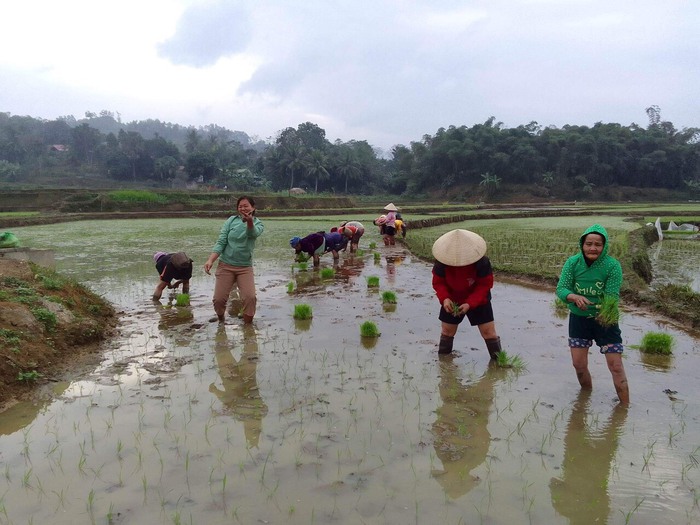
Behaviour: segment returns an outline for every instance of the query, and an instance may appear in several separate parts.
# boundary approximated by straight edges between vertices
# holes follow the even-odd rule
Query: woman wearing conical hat
[[[385,245],[395,245],[396,225],[396,213],[399,209],[392,203],[390,203],[384,207],[384,211],[386,211],[385,220],[382,227],[383,240]]]
[[[490,261],[486,255],[486,242],[481,236],[468,230],[455,229],[439,237],[432,246],[432,253],[436,260],[432,272],[432,284],[441,306],[439,316],[441,323],[441,333],[438,354],[448,354],[452,352],[453,342],[458,326],[466,316],[472,326],[477,326],[492,359],[496,359],[501,349],[500,339],[496,331],[490,291],[493,286],[493,274]]]

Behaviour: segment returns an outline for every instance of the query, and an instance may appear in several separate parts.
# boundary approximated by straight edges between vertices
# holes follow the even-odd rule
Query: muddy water
[[[551,291],[526,288],[498,279],[493,294],[499,332],[507,352],[520,355],[528,367],[520,372],[493,367],[476,329],[460,326],[453,356],[437,359],[437,304],[430,287],[430,267],[398,247],[379,247],[378,263],[369,250],[362,256],[342,255],[333,278],[292,268],[287,239],[328,225],[269,220],[256,254],[259,313],[251,329],[231,317],[224,326],[208,323],[213,278],[196,269],[190,308],[174,308],[148,300],[157,279],[149,257],[154,250],[186,249],[196,261],[204,261],[221,221],[165,221],[93,222],[18,230],[25,242],[57,249],[59,270],[81,278],[124,311],[119,336],[105,345],[103,362],[91,373],[56,388],[55,399],[0,415],[0,523],[503,523],[696,523],[700,518],[700,404],[700,340],[641,314],[625,312],[621,322],[625,344],[636,345],[647,330],[667,330],[677,338],[675,357],[653,361],[629,347],[624,354],[633,403],[629,410],[617,409],[613,385],[601,355],[591,353],[594,391],[581,395],[568,356],[565,321],[554,316]],[[363,341],[358,328],[366,319],[376,322],[382,336]],[[312,321],[294,321],[291,310],[301,302],[313,307]],[[399,299],[396,309],[383,307],[380,292],[393,290]],[[367,289],[366,276],[380,276],[379,292]],[[380,239],[369,231],[362,245]]]

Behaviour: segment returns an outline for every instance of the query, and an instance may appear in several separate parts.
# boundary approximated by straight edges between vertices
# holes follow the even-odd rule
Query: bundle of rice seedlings
[[[599,306],[599,310],[596,319],[602,326],[611,326],[617,324],[619,321],[620,316],[619,311],[619,303],[618,299],[610,296],[604,296]]]
[[[368,276],[367,279],[367,286],[370,288],[378,288],[380,283],[380,280],[378,276]]]
[[[305,320],[313,318],[312,310],[311,306],[307,304],[298,304],[294,306],[294,313],[293,315],[295,319]]]
[[[396,304],[397,302],[397,298],[395,292],[391,291],[383,291],[381,297],[382,295],[382,302],[386,304]]]
[[[502,350],[498,355],[496,361],[497,366],[504,368],[512,368],[516,370],[521,370],[525,368],[525,363],[519,355],[510,355],[506,353],[508,352]]]
[[[360,332],[362,337],[379,337],[380,333],[375,323],[371,321],[366,321],[361,324],[360,328]]]
[[[673,352],[673,348],[675,344],[675,341],[672,335],[661,332],[646,332],[643,337],[639,347],[642,352],[649,353],[667,355],[671,355]]]
[[[176,306],[189,306],[190,304],[190,295],[188,294],[181,293],[176,296],[176,300],[175,302]]]
[[[334,277],[335,273],[334,269],[330,268],[323,268],[321,271],[321,277],[325,279],[329,279]]]

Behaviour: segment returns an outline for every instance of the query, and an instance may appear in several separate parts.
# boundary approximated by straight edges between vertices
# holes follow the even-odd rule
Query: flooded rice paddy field
[[[268,220],[256,253],[258,312],[252,328],[231,317],[223,327],[209,321],[214,278],[201,269],[223,221],[215,220],[96,221],[16,229],[25,245],[55,248],[58,270],[81,281],[116,304],[123,314],[118,335],[104,345],[104,359],[92,372],[55,387],[55,397],[40,404],[22,404],[0,415],[0,524],[275,523],[449,523],[525,524],[536,523],[697,523],[700,519],[700,339],[638,312],[624,312],[621,323],[625,344],[636,345],[647,330],[665,330],[678,341],[673,358],[653,359],[628,346],[624,354],[633,403],[628,410],[618,408],[610,375],[600,354],[591,352],[594,392],[581,395],[568,355],[565,321],[554,315],[551,290],[532,289],[498,280],[492,294],[498,330],[505,349],[526,361],[525,371],[494,368],[476,329],[463,324],[456,335],[454,356],[437,358],[438,306],[430,285],[430,267],[400,247],[377,246],[378,262],[367,244],[381,240],[371,226],[362,241],[364,256],[342,254],[333,278],[323,279],[318,271],[293,269],[289,237],[329,228],[328,222]],[[158,279],[150,256],[156,250],[185,250],[196,261],[190,308],[151,303],[150,296]],[[382,336],[363,341],[358,326],[367,319],[376,322]],[[293,306],[304,302],[313,308],[312,321],[294,321]],[[380,292],[394,290],[399,301],[395,309],[383,308]],[[379,276],[380,291],[368,290],[366,277]],[[325,255],[321,267],[333,267],[331,257]]]

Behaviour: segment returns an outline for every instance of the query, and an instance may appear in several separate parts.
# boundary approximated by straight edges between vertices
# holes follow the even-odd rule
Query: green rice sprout
[[[638,348],[643,352],[653,354],[672,355],[675,342],[674,337],[670,334],[659,332],[646,332],[644,335]]]
[[[310,319],[313,317],[312,310],[311,306],[307,304],[298,304],[294,306],[294,313],[293,315],[295,319],[304,320]]]
[[[376,242],[371,242],[369,245],[369,249],[372,250],[376,249],[377,245]]]
[[[381,254],[378,252],[374,252],[374,256],[373,254],[374,260],[375,262],[379,262],[381,259]]]
[[[604,296],[599,306],[599,310],[596,319],[602,326],[611,326],[617,324],[620,316],[619,311],[619,302],[616,297]]]
[[[558,297],[555,297],[553,304],[554,315],[559,318],[563,319],[567,317],[569,313],[569,311],[567,303],[563,301]]]
[[[293,293],[294,289],[294,285],[295,286],[293,281],[290,281],[287,286],[287,293],[289,294]]]
[[[367,284],[368,288],[378,288],[380,283],[380,278],[377,276],[368,276],[367,279]]]
[[[526,367],[525,363],[519,355],[510,355],[506,353],[508,352],[501,350],[497,355],[496,363],[498,367],[505,368],[511,368],[517,370],[521,370]]]
[[[190,305],[190,296],[189,294],[181,293],[176,296],[176,306],[180,306],[181,307]]]
[[[364,250],[358,248],[356,252],[357,256],[363,256],[364,254]]]
[[[308,263],[305,261],[301,261],[297,263],[297,268],[302,271],[306,271],[308,267]]]
[[[334,277],[335,273],[334,269],[330,268],[323,268],[321,271],[321,277],[324,279],[330,279]]]
[[[392,291],[385,291],[381,293],[382,301],[385,304],[396,304],[397,300],[396,293]]]
[[[360,332],[362,337],[377,337],[381,335],[375,323],[371,321],[366,321],[361,324],[360,328]]]
[[[458,317],[461,315],[460,306],[459,304],[453,301],[452,304],[452,312],[451,312],[454,317]]]

